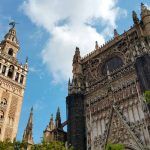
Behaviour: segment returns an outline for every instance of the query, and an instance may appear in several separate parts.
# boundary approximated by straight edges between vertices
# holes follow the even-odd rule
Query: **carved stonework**
[[[5,136],[4,140],[11,140],[12,136],[12,131],[13,129],[9,127],[7,127],[5,133],[5,134],[4,138]]]
[[[82,80],[79,82],[86,86],[80,90],[75,90],[81,87],[69,84],[69,89],[67,103],[67,107],[69,111],[67,115],[69,120],[68,129],[69,141],[73,141],[71,144],[77,148],[75,137],[79,135],[83,135],[83,126],[76,126],[75,122],[79,122],[78,120],[82,115],[78,118],[74,118],[74,116],[79,115],[80,109],[84,108],[86,131],[86,146],[82,149],[98,150],[104,150],[107,143],[123,143],[126,149],[140,150],[143,149],[150,149],[150,114],[144,99],[143,94],[145,90],[150,90],[150,26],[150,10],[142,3],[141,10],[141,20],[138,20],[136,13],[134,11],[133,16],[134,26],[122,34],[118,34],[116,30],[113,39],[107,42],[102,46],[99,47],[96,41],[95,50],[83,58],[79,59],[80,61],[80,74],[82,71]],[[82,100],[71,98],[74,91],[75,96],[81,93],[84,94]],[[73,77],[76,76],[76,79],[81,79],[81,76],[73,72]],[[84,102],[84,107],[78,106],[80,102]],[[111,117],[111,110],[114,110],[114,112]],[[80,141],[81,146],[85,144]],[[72,111],[74,110],[78,110],[77,112]],[[73,61],[73,66],[75,65]]]

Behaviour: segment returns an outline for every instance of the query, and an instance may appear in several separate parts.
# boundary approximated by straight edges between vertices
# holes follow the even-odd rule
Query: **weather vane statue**
[[[14,21],[12,21],[8,24],[12,26],[13,29],[17,23],[18,25],[18,23],[13,20]]]

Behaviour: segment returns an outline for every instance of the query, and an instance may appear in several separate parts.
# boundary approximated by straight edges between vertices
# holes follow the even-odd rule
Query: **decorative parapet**
[[[104,52],[106,50],[107,50],[121,40],[125,37],[128,35],[126,34],[129,34],[133,32],[134,30],[135,32],[135,26],[131,26],[129,30],[128,31],[124,31],[124,33],[120,35],[119,35],[116,37],[114,37],[108,41],[104,43],[104,44],[99,47],[99,49],[96,49],[90,53],[81,58],[81,62],[83,62],[83,63],[90,59],[91,58],[92,58],[97,55]]]

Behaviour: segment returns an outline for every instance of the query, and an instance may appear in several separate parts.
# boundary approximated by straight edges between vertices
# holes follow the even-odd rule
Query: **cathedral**
[[[90,53],[86,56],[81,58],[80,54],[80,50],[77,46],[73,60],[73,78],[68,83],[68,95],[66,99],[67,111],[67,119],[68,123],[67,130],[67,137],[68,143],[72,145],[77,150],[105,150],[108,144],[123,144],[126,150],[142,150],[150,149],[150,112],[148,104],[145,100],[144,93],[150,90],[150,11],[142,2],[141,7],[141,16],[140,20],[134,10],[132,16],[134,25],[122,34],[119,34],[115,29],[113,38],[100,47],[96,41],[95,50]]]
[[[20,115],[23,99],[25,89],[27,72],[28,72],[28,63],[22,64],[18,62],[17,58],[17,54],[20,48],[17,38],[15,26],[15,22],[11,22],[10,25],[12,26],[4,37],[4,38],[0,43],[0,141],[3,141],[7,139],[13,141],[16,137]]]

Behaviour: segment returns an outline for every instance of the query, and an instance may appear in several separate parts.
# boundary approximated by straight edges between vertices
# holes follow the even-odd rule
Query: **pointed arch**
[[[107,69],[108,66],[110,72],[112,72],[117,69],[123,66],[123,64],[124,64],[122,59],[118,56],[116,56],[118,55],[114,56],[105,61],[104,64],[103,64],[101,69],[103,69],[101,71],[103,75],[106,75]]]

